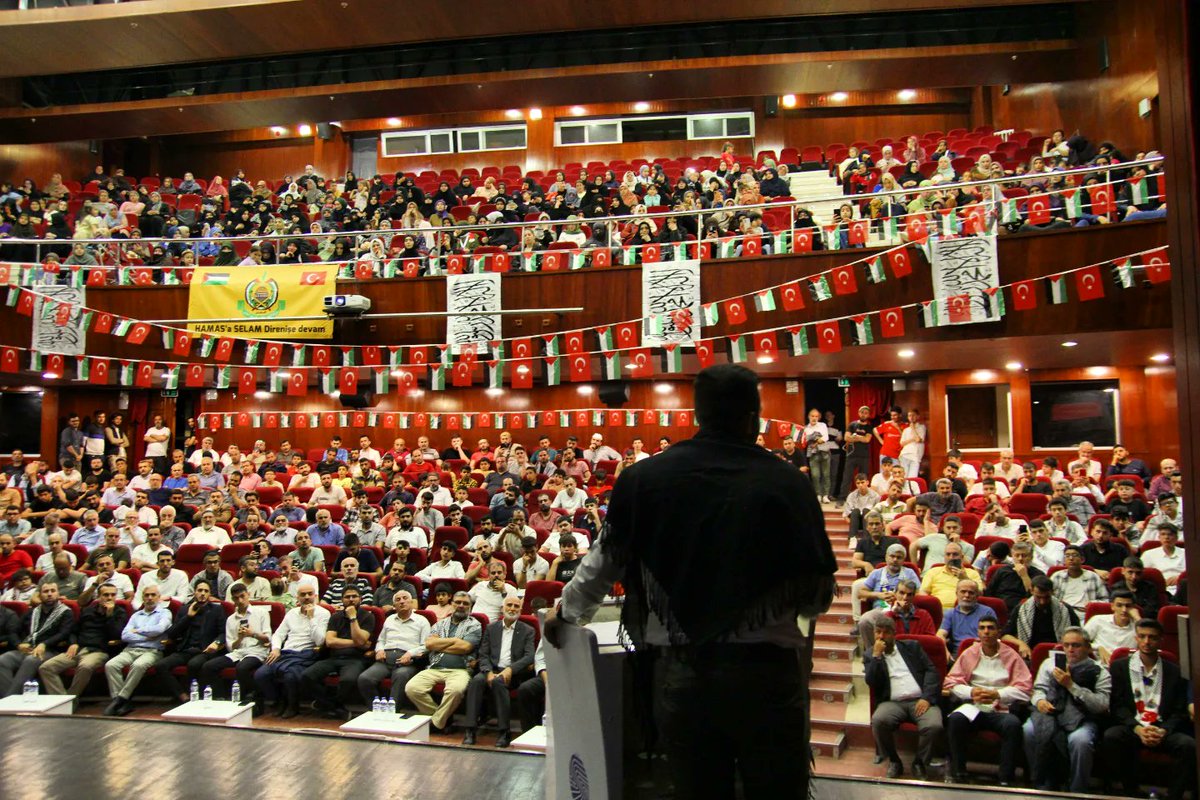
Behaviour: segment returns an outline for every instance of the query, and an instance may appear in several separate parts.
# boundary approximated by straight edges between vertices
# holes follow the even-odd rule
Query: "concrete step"
[[[843,660],[848,662],[857,657],[857,643],[848,637],[844,637],[841,641],[833,641],[819,637],[814,638],[813,647],[814,663],[822,661],[834,661]]]
[[[841,677],[813,676],[810,680],[809,690],[813,702],[836,703],[849,703],[855,698],[854,681],[848,677]]]
[[[810,733],[810,746],[814,756],[836,759],[840,758],[847,748],[845,735],[842,731],[835,729],[819,729],[814,726]]]

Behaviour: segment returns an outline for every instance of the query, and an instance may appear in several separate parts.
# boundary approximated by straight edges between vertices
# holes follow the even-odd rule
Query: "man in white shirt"
[[[1093,458],[1094,446],[1091,441],[1083,441],[1078,445],[1077,458],[1069,463],[1067,470],[1068,474],[1073,474],[1078,469],[1083,469],[1087,476],[1097,481],[1101,479],[1103,471],[1103,465]]]
[[[969,490],[975,482],[979,480],[979,476],[975,467],[962,461],[961,451],[953,449],[947,452],[947,462],[957,467],[957,477],[963,480]]]
[[[320,476],[320,485],[313,492],[307,504],[308,509],[315,508],[320,505],[345,505],[347,501],[347,496],[343,486],[333,483],[333,473],[325,473]]]
[[[1087,536],[1081,525],[1068,517],[1068,501],[1061,497],[1054,497],[1047,503],[1047,511],[1051,518],[1045,522],[1050,536],[1066,539],[1070,544],[1081,545],[1087,541]]]
[[[249,593],[243,584],[234,584],[231,592],[235,609],[226,620],[225,633],[226,653],[206,661],[200,670],[199,682],[201,686],[214,686],[214,697],[223,699],[230,696],[228,682],[219,676],[224,669],[234,668],[237,681],[241,690],[243,703],[256,698],[254,694],[255,687],[254,674],[268,656],[272,632],[268,606],[252,605]],[[261,713],[261,704],[256,701],[256,712]]]
[[[150,526],[157,526],[159,521],[158,513],[149,505],[148,494],[144,491],[136,492],[133,508],[122,504],[113,511],[114,522],[121,524],[125,522],[127,517],[132,517],[134,524],[138,524]]]
[[[1084,626],[1100,661],[1105,665],[1110,664],[1112,653],[1119,648],[1136,649],[1137,644],[1134,621],[1131,613],[1134,607],[1134,596],[1127,590],[1119,589],[1113,592],[1110,600],[1113,613],[1093,616]]]
[[[583,534],[573,529],[570,520],[565,518],[559,520],[555,528],[543,546],[544,550],[556,556],[561,554],[560,543],[560,538],[565,535],[573,538],[576,544],[578,556],[581,556],[586,553],[590,545],[588,538]]]
[[[394,612],[386,618],[380,631],[374,651],[374,662],[357,677],[357,685],[364,704],[370,706],[379,693],[380,685],[385,678],[391,677],[391,696],[398,708],[407,701],[404,690],[409,680],[420,671],[424,664],[425,640],[430,636],[431,626],[423,615],[413,614],[417,601],[408,590],[398,590],[393,597]]]
[[[163,474],[167,474],[168,462],[168,443],[171,437],[171,430],[163,425],[163,416],[154,415],[151,427],[146,430],[143,439],[146,444],[145,457],[154,461],[154,471]]]
[[[306,461],[300,463],[297,473],[291,479],[288,484],[287,488],[289,492],[294,491],[299,488],[312,488],[314,490],[320,486],[320,476],[313,472],[310,464]]]
[[[1141,557],[1145,568],[1157,569],[1162,573],[1167,585],[1167,591],[1173,596],[1178,588],[1179,577],[1186,569],[1186,562],[1184,550],[1178,547],[1179,529],[1171,523],[1160,523],[1156,529],[1161,546],[1144,551]]]
[[[1022,465],[1015,463],[1013,450],[1000,450],[999,457],[999,461],[996,465],[996,477],[1004,478],[1008,482],[1010,487],[1014,486],[1024,477],[1024,473]]]
[[[1029,530],[1033,551],[1033,565],[1047,573],[1052,566],[1061,566],[1064,562],[1064,553],[1066,545],[1061,542],[1052,540],[1044,521],[1039,519],[1029,521]]]
[[[415,575],[426,584],[432,584],[436,579],[449,578],[465,579],[465,571],[461,563],[454,558],[458,546],[452,541],[442,541],[439,550],[439,560],[428,565]]]
[[[565,488],[557,493],[552,504],[551,508],[573,518],[574,512],[583,506],[587,496],[586,492],[577,488],[576,479],[568,475],[564,482]]]
[[[281,575],[286,582],[285,591],[294,597],[298,596],[299,589],[306,587],[310,588],[315,592],[319,592],[319,582],[316,576],[301,571],[299,564],[289,555],[285,555],[280,561],[280,569]]]
[[[536,537],[525,537],[522,542],[522,553],[514,562],[514,577],[519,588],[525,588],[528,582],[532,580],[545,580],[549,571],[549,563],[539,555],[537,550],[538,546]]]
[[[94,593],[103,585],[110,584],[117,589],[117,600],[131,599],[134,593],[134,588],[132,582],[128,576],[116,570],[116,563],[112,556],[107,554],[99,557],[95,563],[97,574],[88,578],[79,597],[78,603],[81,608],[86,606],[92,601]]]
[[[517,598],[517,589],[505,581],[507,569],[503,561],[494,561],[488,568],[488,580],[477,583],[470,589],[469,594],[473,601],[472,612],[485,614],[492,623],[500,618],[502,605],[507,598]]]
[[[193,589],[185,572],[174,568],[174,555],[165,548],[159,551],[157,558],[157,569],[143,573],[132,601],[132,606],[135,610],[141,607],[143,589],[149,586],[156,586],[159,590],[161,601],[165,603],[172,599],[176,599],[185,604],[192,598]]]
[[[397,515],[397,525],[391,528],[384,541],[385,552],[391,554],[397,545],[398,541],[405,540],[411,549],[428,550],[430,545],[429,532],[424,529],[413,524],[413,510],[403,507]]]
[[[297,716],[300,683],[304,671],[317,660],[317,650],[324,645],[331,613],[316,603],[316,590],[308,586],[301,586],[297,592],[297,604],[285,617],[279,628],[271,637],[271,649],[262,666],[255,672],[254,679],[263,703],[280,703],[282,690],[282,704],[276,708],[281,718],[288,719]]]
[[[583,451],[582,457],[594,469],[599,461],[619,461],[621,457],[619,453],[614,449],[603,443],[603,435],[597,432],[592,435],[589,447]]]
[[[192,528],[181,544],[200,544],[218,549],[232,543],[231,539],[227,531],[223,528],[216,527],[215,520],[215,514],[210,510],[206,510],[201,513],[200,527]]]
[[[919,475],[920,466],[924,456],[926,435],[926,426],[920,422],[920,412],[916,409],[911,409],[908,413],[908,426],[902,430],[900,439],[901,449],[899,455],[900,464],[905,468],[906,477],[912,478]]]
[[[156,526],[150,528],[146,534],[146,541],[133,549],[131,555],[131,567],[146,572],[157,569],[159,556],[162,552],[173,553],[173,551],[163,543],[162,529]]]
[[[367,458],[372,462],[372,466],[378,468],[382,461],[382,455],[377,449],[373,448],[370,438],[364,435],[359,438],[359,458]]]
[[[146,491],[150,489],[150,482],[149,477],[153,470],[153,462],[147,458],[138,462],[138,473],[129,480],[129,488],[135,491]]]
[[[426,492],[433,494],[432,505],[437,506],[448,506],[453,503],[453,497],[449,489],[440,484],[440,475],[436,472],[430,472],[423,474],[420,486],[416,494],[419,498]]]
[[[67,542],[66,530],[58,530],[48,536],[48,550],[39,557],[34,566],[35,571],[44,572],[49,572],[53,570],[54,560],[60,553],[67,557],[72,568],[76,567],[77,559],[73,552],[66,551],[64,547]],[[60,585],[60,595],[62,588]]]
[[[903,766],[895,745],[894,732],[902,722],[910,721],[917,725],[919,739],[918,754],[912,765],[914,778],[927,779],[926,768],[931,757],[933,745],[942,736],[943,720],[939,704],[941,697],[940,675],[919,643],[912,641],[896,641],[896,623],[890,616],[884,616],[875,622],[873,650],[864,655],[865,679],[874,692],[878,705],[871,719],[872,730],[880,753],[889,760],[888,778],[898,778],[903,772]]]
[[[210,436],[202,437],[201,446],[191,453],[186,461],[198,470],[205,457],[215,462],[219,461],[221,456],[215,449],[214,439]]]

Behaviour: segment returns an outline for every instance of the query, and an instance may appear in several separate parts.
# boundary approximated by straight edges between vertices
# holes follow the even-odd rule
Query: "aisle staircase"
[[[841,185],[825,170],[810,171],[789,173],[788,178],[792,196],[803,206],[812,211],[814,219],[820,224],[830,224],[838,207],[844,202],[838,197],[843,194]],[[833,199],[815,200],[815,198],[835,198]]]

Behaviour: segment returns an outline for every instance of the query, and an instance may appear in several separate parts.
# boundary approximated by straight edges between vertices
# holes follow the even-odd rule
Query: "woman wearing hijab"
[[[919,169],[919,163],[915,160],[911,160],[906,163],[905,169],[898,178],[898,182],[902,188],[907,188],[917,186],[925,179]]]
[[[56,211],[51,213],[50,223],[46,229],[44,235],[47,240],[57,240],[63,242],[62,244],[48,246],[47,250],[56,254],[61,258],[67,258],[72,250],[69,243],[72,238],[72,233],[66,221],[66,215],[61,212]]]
[[[228,189],[220,175],[215,175],[212,179],[206,191],[206,196],[213,197],[227,198],[229,195]]]
[[[764,197],[781,197],[790,195],[790,188],[786,181],[778,177],[777,171],[773,168],[764,169],[764,179],[759,186],[759,193]]]
[[[571,215],[566,218],[567,222],[558,237],[558,242],[566,242],[574,244],[578,247],[582,247],[587,242],[587,236],[581,228],[577,216]]]
[[[542,212],[532,230],[536,250],[546,250],[555,240],[555,234],[552,228],[548,223],[551,219],[550,215],[546,212]]]

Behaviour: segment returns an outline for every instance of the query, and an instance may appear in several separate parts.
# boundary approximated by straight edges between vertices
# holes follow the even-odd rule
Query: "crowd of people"
[[[315,262],[367,264],[375,276],[397,277],[411,261],[426,275],[448,256],[503,252],[510,254],[509,269],[539,269],[539,257],[553,247],[567,247],[585,257],[578,267],[596,263],[597,252],[608,252],[607,262],[641,263],[649,245],[661,245],[653,257],[671,261],[685,242],[711,241],[714,258],[728,252],[720,243],[733,236],[737,256],[748,237],[757,237],[764,255],[774,251],[777,233],[806,230],[812,234],[812,249],[865,247],[870,236],[893,242],[889,224],[916,216],[939,225],[939,213],[954,209],[961,223],[973,209],[982,209],[987,229],[1008,232],[1090,225],[1163,216],[1162,162],[1124,167],[1130,160],[1108,141],[1098,144],[1056,130],[1028,163],[1005,163],[987,152],[964,162],[943,137],[927,148],[913,135],[903,151],[851,147],[843,159],[826,165],[849,197],[828,219],[817,219],[806,203],[792,198],[788,172],[815,165],[740,162],[727,142],[720,156],[670,172],[659,162],[618,173],[580,168],[577,173],[466,175],[432,185],[409,173],[327,178],[310,165],[278,182],[252,181],[239,169],[231,178],[131,179],[122,169],[97,167],[77,185],[56,174],[40,189],[33,180],[0,184],[0,257],[7,261],[85,267],[100,264],[163,268]],[[1113,188],[1113,208],[1093,209],[1089,192],[1102,185]],[[1031,216],[1024,202],[1037,193],[1049,197],[1047,217]],[[1072,206],[1063,191],[1082,187],[1084,202]],[[1005,212],[1006,198],[1025,197],[1013,212]],[[868,236],[858,235],[855,221],[869,220]],[[1090,167],[1094,173],[1062,175],[1063,170]],[[995,178],[1010,179],[994,184],[960,185]],[[614,249],[631,245],[629,259]],[[967,233],[958,223],[946,235]],[[1135,162],[1158,153],[1136,153]],[[235,244],[230,237],[250,237]]]

